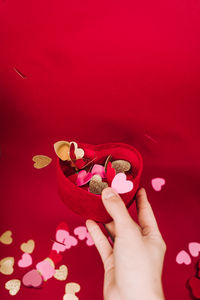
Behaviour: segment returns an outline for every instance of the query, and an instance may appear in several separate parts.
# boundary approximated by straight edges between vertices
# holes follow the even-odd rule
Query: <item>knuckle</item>
[[[107,272],[114,268],[114,262],[112,256],[109,256],[105,259],[104,264],[104,268],[105,272]]]

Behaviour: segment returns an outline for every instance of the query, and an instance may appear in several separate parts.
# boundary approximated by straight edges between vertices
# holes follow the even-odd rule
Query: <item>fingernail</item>
[[[118,196],[118,195],[114,189],[110,188],[107,188],[103,190],[102,194],[102,198],[106,200],[107,200],[114,197]]]

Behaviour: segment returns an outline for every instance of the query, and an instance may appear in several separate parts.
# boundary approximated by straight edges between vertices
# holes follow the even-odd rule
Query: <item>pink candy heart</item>
[[[197,257],[200,253],[200,243],[194,242],[190,242],[188,248],[189,246],[189,250],[191,254],[193,257]]]
[[[41,286],[43,282],[43,281],[42,277],[37,270],[34,269],[30,271],[23,276],[22,281],[23,284],[28,287],[32,287],[37,288]]]
[[[114,178],[111,184],[111,187],[116,190],[119,194],[123,194],[129,192],[133,189],[134,186],[132,181],[126,179],[126,175],[123,173],[118,173]]]
[[[73,246],[76,246],[78,242],[76,238],[70,235],[68,231],[64,230],[57,230],[56,235],[56,241],[60,242],[60,243],[54,242],[53,247],[52,245],[52,250],[56,250],[58,252],[56,253],[63,252],[67,249],[69,249]],[[63,244],[60,244],[61,242]]]
[[[96,174],[101,176],[103,178],[107,177],[106,176],[106,175],[105,171],[104,166],[97,164],[95,164],[92,169],[91,172],[92,175],[96,175]]]
[[[77,178],[76,182],[77,186],[81,186],[87,184],[91,179],[93,175],[91,174],[93,173],[88,172],[88,173],[84,170],[83,170],[79,172]]]
[[[18,261],[18,266],[24,268],[30,266],[32,263],[32,258],[30,254],[28,253],[24,253],[22,256],[21,260]]]
[[[191,259],[189,255],[186,251],[182,250],[177,254],[176,258],[176,262],[179,264],[183,264],[183,263],[187,265],[189,265],[191,263]]]
[[[84,240],[85,238],[87,239],[86,242],[87,245],[90,246],[94,245],[94,242],[92,238],[87,230],[88,229],[84,226],[80,226],[74,229],[74,234],[77,235],[80,240]]]
[[[152,186],[155,191],[160,191],[163,185],[165,185],[165,179],[161,178],[155,178],[151,180],[151,182]]]

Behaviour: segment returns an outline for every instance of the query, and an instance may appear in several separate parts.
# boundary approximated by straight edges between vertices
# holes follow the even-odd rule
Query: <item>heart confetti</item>
[[[54,144],[54,149],[58,157],[63,161],[68,161],[72,160],[70,158],[69,152],[70,148],[70,143],[66,141],[59,141],[55,143]]]
[[[52,159],[50,157],[42,155],[36,155],[31,159],[35,162],[33,166],[35,167],[33,168],[39,169],[43,168],[47,166],[51,163]]]
[[[78,242],[76,238],[72,236],[65,230],[57,230],[56,235],[56,241],[58,241],[54,243],[52,247],[52,250],[56,250],[58,252],[56,253],[63,252],[67,249],[70,249],[72,246],[76,246]]]
[[[23,252],[31,254],[33,251],[35,247],[35,243],[34,240],[28,240],[27,243],[22,243],[20,247],[20,248]]]
[[[28,253],[24,253],[22,256],[21,260],[18,261],[18,266],[22,268],[28,267],[28,266],[32,265],[32,258],[30,254]]]
[[[77,235],[80,240],[84,240],[86,237],[86,243],[89,247],[90,246],[94,245],[94,242],[91,236],[87,230],[88,229],[84,226],[80,226],[74,229],[74,234]]]
[[[21,281],[17,279],[13,279],[8,281],[5,283],[5,289],[9,290],[9,294],[13,296],[14,296],[19,292],[21,284]]]
[[[22,279],[22,282],[25,286],[30,287],[38,288],[42,285],[43,281],[43,279],[39,272],[36,270],[34,269],[30,271],[25,274]]]
[[[179,264],[184,264],[189,265],[191,263],[191,259],[189,255],[186,251],[182,250],[177,254],[176,258],[176,262]]]
[[[108,185],[106,182],[102,182],[102,179],[100,175],[94,175],[91,180],[89,184],[89,191],[94,194],[101,194],[103,190],[104,189],[109,186]]]
[[[128,161],[124,160],[116,160],[112,162],[112,167],[116,170],[116,174],[123,172],[127,172],[128,171],[131,169],[131,165]]]
[[[78,300],[78,296],[77,298],[74,294],[65,294],[63,298],[63,300]]]
[[[111,187],[116,190],[119,194],[123,194],[129,192],[133,189],[134,186],[132,181],[126,179],[126,175],[123,173],[118,173],[114,178],[112,182]]]
[[[116,174],[116,172],[114,168],[112,167],[112,163],[110,162],[108,162],[106,172],[107,181],[110,186]]]
[[[97,164],[95,164],[92,169],[91,172],[92,175],[99,175],[102,177],[100,178],[105,178],[106,176],[106,175],[105,171],[104,166]]]
[[[200,261],[199,259],[197,266],[198,270],[197,275],[200,279]]]
[[[191,242],[191,244],[190,242],[188,246],[189,248],[190,253],[193,257],[197,257],[200,253],[200,243],[195,242]]]
[[[12,237],[12,232],[9,230],[5,232],[0,236],[0,242],[7,245],[11,244],[13,240]]]
[[[65,294],[74,294],[79,292],[80,290],[80,285],[76,283],[72,282],[71,283],[67,283],[65,287]]]
[[[200,299],[200,279],[196,277],[193,277],[189,279],[188,283],[190,288],[191,288],[192,294],[195,299]]]
[[[78,174],[76,184],[78,185],[76,186],[81,186],[86,184],[90,181],[92,177],[92,173],[88,172],[88,174],[85,170],[81,170]]]
[[[13,268],[14,262],[14,258],[12,257],[7,257],[3,259],[0,262],[0,273],[5,274],[3,275],[8,275],[12,274],[14,270]]]
[[[151,180],[151,182],[152,186],[155,191],[161,191],[163,185],[165,185],[165,179],[161,178],[155,178]]]
[[[62,281],[66,280],[68,273],[68,269],[66,265],[61,265],[58,270],[57,268],[55,271],[54,278],[58,280]]]
[[[44,260],[38,263],[37,263],[36,267],[37,271],[41,274],[44,280],[46,281],[54,276],[55,272],[55,269],[52,261],[48,258]]]
[[[74,147],[74,151],[76,160],[77,159],[80,159],[84,157],[84,150],[80,148],[78,148],[78,146],[76,142],[70,142],[70,147],[73,143]],[[71,157],[71,152],[70,155]]]

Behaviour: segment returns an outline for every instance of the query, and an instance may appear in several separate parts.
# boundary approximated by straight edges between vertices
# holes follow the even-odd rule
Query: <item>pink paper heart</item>
[[[195,242],[191,242],[190,244],[189,242],[189,249],[190,253],[193,257],[197,257],[199,255],[200,251],[200,243]]]
[[[43,278],[45,281],[53,277],[55,273],[55,270],[51,264],[49,260],[44,260],[40,262],[36,265],[36,269],[41,273]]]
[[[160,191],[163,185],[165,185],[165,179],[161,178],[155,178],[151,180],[151,182],[152,186],[155,191]]]
[[[177,254],[176,258],[176,262],[179,264],[183,264],[183,263],[187,265],[189,265],[191,263],[191,259],[189,255],[186,251],[182,250]]]
[[[132,181],[126,179],[126,175],[123,173],[118,173],[114,178],[111,184],[111,187],[116,190],[119,194],[123,194],[128,192],[132,190],[134,186]]]
[[[23,257],[18,261],[18,266],[24,268],[30,266],[32,263],[32,258],[30,254],[29,253],[25,253],[21,256]]]
[[[80,240],[84,240],[86,238],[87,234],[87,230],[85,226],[80,226],[74,229],[74,234],[77,235]]]
[[[41,286],[43,282],[43,281],[42,277],[37,270],[34,269],[30,271],[23,276],[22,281],[23,284],[28,287],[32,287],[37,288]]]
[[[91,179],[93,175],[91,174],[93,173],[88,172],[88,173],[84,170],[83,170],[79,172],[77,178],[76,182],[77,186],[81,186],[87,184]]]
[[[77,235],[80,240],[84,240],[86,237],[86,243],[89,247],[90,246],[94,245],[94,242],[91,236],[87,230],[88,229],[84,226],[80,226],[74,229],[74,234]]]
[[[56,235],[56,241],[58,241],[53,243],[52,250],[56,250],[58,252],[56,253],[63,252],[67,249],[69,249],[73,246],[76,246],[78,242],[76,238],[72,236],[65,230],[57,230]],[[60,243],[58,243],[56,242],[60,242]]]
[[[95,164],[92,169],[91,172],[92,176],[97,174],[101,176],[103,178],[107,177],[106,176],[106,175],[105,171],[104,166],[97,164]]]

